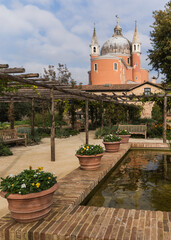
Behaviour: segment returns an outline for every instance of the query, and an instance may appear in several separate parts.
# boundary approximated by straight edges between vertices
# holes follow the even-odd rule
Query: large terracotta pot
[[[77,158],[78,157],[80,165],[80,168],[84,170],[95,170],[99,168],[101,163],[101,159],[103,155],[103,153],[95,155],[77,155],[76,153]]]
[[[106,146],[105,147],[106,152],[118,152],[120,147],[120,142],[104,142],[102,143]]]
[[[129,141],[129,139],[131,135],[120,135],[118,136],[122,138],[121,143],[128,143]]]
[[[8,203],[8,207],[11,212],[11,216],[18,222],[22,223],[26,223],[36,221],[45,217],[51,210],[51,206],[53,202],[53,195],[55,191],[59,188],[59,185],[56,183],[49,189],[36,193],[32,193],[23,195],[17,194],[10,194],[7,198]],[[1,197],[5,197],[6,193],[7,192],[0,192]]]

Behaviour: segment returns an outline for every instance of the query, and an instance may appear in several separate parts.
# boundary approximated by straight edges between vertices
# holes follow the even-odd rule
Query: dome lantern
[[[117,14],[116,16],[117,20],[117,24],[114,29],[114,33],[112,37],[118,36],[122,36],[122,29],[119,25],[119,18]]]

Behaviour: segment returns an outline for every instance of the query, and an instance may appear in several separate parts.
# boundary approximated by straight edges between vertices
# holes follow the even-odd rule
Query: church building
[[[119,19],[117,16],[117,24],[114,29],[114,33],[111,38],[108,39],[103,45],[100,52],[100,46],[99,46],[95,27],[94,30],[92,40],[90,45],[91,51],[90,58],[91,56],[91,69],[89,72],[89,85],[95,85],[116,84],[133,84],[131,83],[141,84],[149,80],[149,75],[148,70],[141,68],[141,43],[138,34],[137,28],[137,24],[135,22],[135,29],[132,42],[125,38],[122,33],[122,29],[119,25]]]

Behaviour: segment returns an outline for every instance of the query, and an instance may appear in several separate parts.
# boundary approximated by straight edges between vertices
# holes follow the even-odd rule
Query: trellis
[[[39,74],[32,74],[34,73],[25,74],[20,74],[26,72],[24,68],[9,68],[8,64],[0,64],[0,80],[4,80],[8,82],[8,87],[14,87],[19,88],[16,93],[10,92],[3,92],[0,97],[0,102],[10,102],[11,120],[11,127],[14,128],[13,107],[13,102],[21,102],[31,100],[32,104],[32,123],[31,132],[34,137],[34,101],[43,102],[47,101],[51,103],[51,117],[52,121],[51,128],[51,161],[55,161],[55,128],[54,105],[54,101],[60,99],[64,100],[65,99],[74,99],[85,100],[85,127],[86,139],[85,143],[88,144],[89,140],[88,135],[88,101],[90,100],[99,101],[103,102],[104,101],[117,103],[117,101],[113,99],[109,99],[104,96],[97,96],[96,94],[88,93],[84,92],[78,88],[72,88],[71,86],[57,85],[55,81],[51,81],[46,78],[39,78]],[[29,88],[28,89],[27,85],[37,87],[33,89]],[[23,85],[24,83],[26,86],[24,88]],[[20,75],[15,75],[19,73]]]
[[[35,101],[42,102],[42,106],[45,101],[51,103],[51,116],[52,120],[51,129],[51,161],[55,161],[55,129],[54,106],[54,101],[60,99],[77,99],[85,101],[85,131],[86,135],[85,139],[85,143],[88,144],[89,140],[88,135],[88,100],[100,101],[103,107],[103,102],[113,102],[116,104],[121,104],[128,105],[128,102],[134,102],[139,101],[143,98],[151,98],[151,96],[141,95],[134,95],[136,94],[127,95],[125,92],[121,95],[116,95],[114,92],[112,97],[106,94],[98,95],[84,91],[78,88],[73,88],[67,85],[57,85],[55,81],[51,81],[46,78],[39,78],[39,74],[35,73],[23,74],[26,70],[23,68],[9,68],[8,64],[0,64],[0,80],[4,80],[9,81],[8,86],[19,88],[16,93],[3,92],[0,97],[0,102],[10,102],[11,114],[13,110],[13,102],[21,102],[32,101],[32,123],[31,132],[34,136],[34,105]],[[171,97],[171,95],[167,92],[163,95],[155,95],[152,97],[160,97],[164,98],[164,113],[163,132],[163,142],[166,143],[166,125],[167,103],[167,97]],[[39,87],[36,89],[31,89],[27,87],[27,85]],[[14,127],[14,120],[12,116],[11,127]],[[105,113],[102,111],[102,120]],[[24,83],[26,86],[22,87]],[[103,119],[102,121],[102,128],[103,126]],[[10,115],[13,116],[13,114]]]

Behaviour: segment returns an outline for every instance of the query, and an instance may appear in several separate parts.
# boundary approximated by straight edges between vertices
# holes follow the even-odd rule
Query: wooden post
[[[85,126],[86,140],[86,144],[89,144],[89,140],[88,131],[89,124],[88,119],[89,119],[88,110],[88,101],[86,98],[85,103]]]
[[[14,129],[14,107],[13,98],[11,98],[9,109],[9,114],[10,128],[13,129]]]
[[[43,100],[42,105],[42,114],[43,120],[42,118],[43,122],[43,129],[45,132],[45,104]]]
[[[104,129],[104,109],[103,100],[102,103],[102,110],[101,123],[101,129]]]
[[[167,125],[166,121],[167,111],[167,98],[168,97],[164,96],[164,103],[163,118],[163,143],[166,143],[166,137]]]
[[[55,161],[55,118],[54,103],[54,92],[52,88],[51,91],[51,161]]]
[[[34,131],[34,126],[35,112],[35,101],[33,97],[32,99],[32,109],[31,122],[31,139],[34,140],[34,134],[35,136]]]

